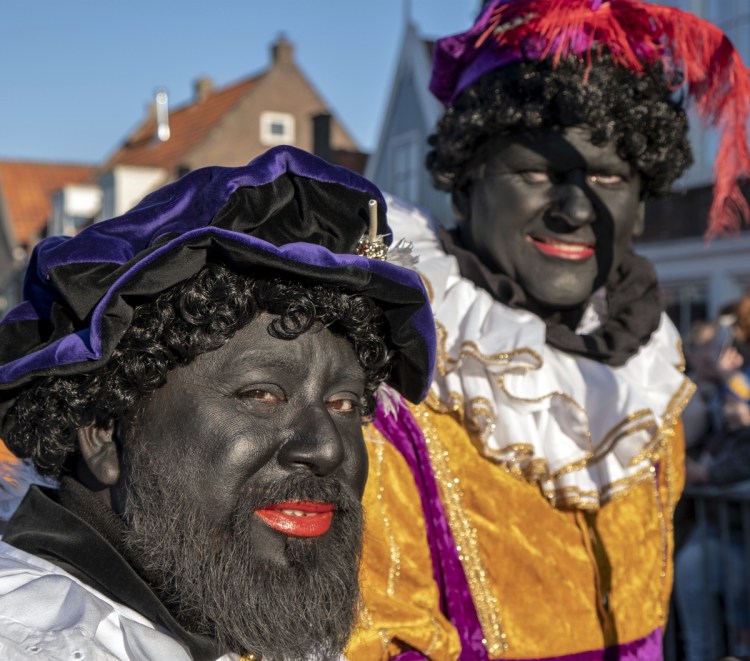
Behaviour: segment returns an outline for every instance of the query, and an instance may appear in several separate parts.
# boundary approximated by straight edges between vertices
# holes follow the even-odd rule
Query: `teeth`
[[[279,511],[287,515],[297,517],[302,517],[307,516],[310,514],[299,510],[283,509]]]
[[[554,241],[554,240],[542,238],[535,240],[562,252],[575,253],[585,252],[591,250],[591,246],[587,244],[578,244]]]
[[[552,244],[556,249],[568,252],[580,252],[587,249],[584,247],[578,246],[574,246],[567,244]]]

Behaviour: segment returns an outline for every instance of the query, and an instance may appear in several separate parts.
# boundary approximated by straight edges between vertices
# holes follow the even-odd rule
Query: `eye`
[[[263,403],[269,403],[269,404],[286,401],[283,393],[277,391],[273,391],[263,388],[253,388],[240,392],[238,395],[241,399],[250,400]]]
[[[545,170],[525,170],[518,173],[527,182],[533,184],[546,183],[552,180],[549,172]]]
[[[588,178],[591,183],[603,186],[613,186],[623,182],[623,177],[617,174],[595,173],[589,175]]]
[[[336,397],[331,399],[326,402],[326,406],[330,410],[341,413],[348,413],[361,412],[362,408],[362,403],[360,399],[353,396],[343,396],[341,397]]]

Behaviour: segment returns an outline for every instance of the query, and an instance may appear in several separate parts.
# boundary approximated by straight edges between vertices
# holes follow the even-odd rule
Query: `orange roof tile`
[[[54,163],[11,161],[0,161],[0,188],[17,241],[22,245],[27,244],[44,229],[52,211],[51,194],[68,184],[81,183],[92,177],[96,167],[89,165],[77,165]]]
[[[206,135],[219,121],[253,86],[261,78],[262,74],[222,89],[210,92],[203,100],[169,111],[170,139],[165,142],[159,141],[156,137],[156,118],[152,116],[145,120],[133,133],[121,148],[107,162],[105,170],[117,165],[129,165],[165,168],[171,170],[177,168],[193,148],[199,145]]]

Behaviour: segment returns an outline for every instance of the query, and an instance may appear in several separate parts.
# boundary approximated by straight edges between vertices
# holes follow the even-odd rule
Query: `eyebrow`
[[[265,351],[253,349],[249,349],[238,356],[232,361],[232,365],[241,365],[262,368],[281,368],[291,371],[298,369],[303,360],[299,359],[293,359],[288,356],[277,356],[271,359]]]
[[[276,369],[280,368],[286,371],[291,372],[299,370],[304,363],[304,358],[296,359],[286,356],[282,356],[271,360],[265,352],[253,349],[248,349],[232,361],[232,365],[236,365],[240,367],[263,369]],[[344,379],[359,380],[366,379],[365,370],[355,358],[354,362],[349,364],[343,371]]]

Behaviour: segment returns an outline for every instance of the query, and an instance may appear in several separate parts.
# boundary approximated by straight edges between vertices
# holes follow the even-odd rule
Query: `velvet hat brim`
[[[246,166],[237,168],[210,167],[197,170],[147,196],[137,207],[117,218],[93,225],[74,237],[50,237],[37,245],[28,268],[24,288],[24,301],[0,322],[0,402],[12,399],[15,391],[42,376],[67,375],[91,371],[106,362],[130,324],[136,306],[155,298],[159,293],[197,273],[207,263],[218,262],[249,276],[294,278],[308,284],[322,284],[371,297],[383,310],[387,342],[395,355],[389,384],[415,403],[427,394],[435,362],[435,331],[427,294],[416,271],[354,254],[359,239],[368,230],[368,201],[375,198],[379,206],[379,233],[386,234],[384,199],[376,187],[363,177],[286,145],[271,150]]]

